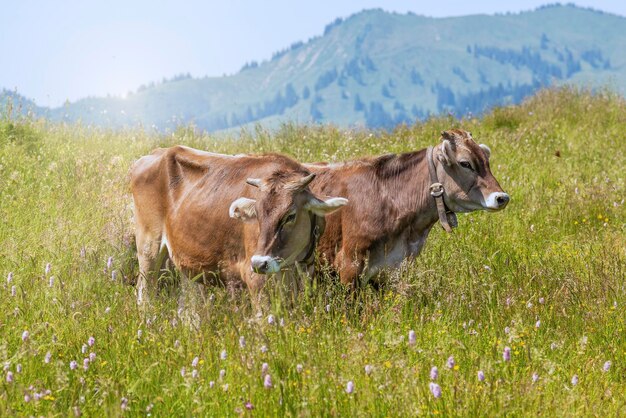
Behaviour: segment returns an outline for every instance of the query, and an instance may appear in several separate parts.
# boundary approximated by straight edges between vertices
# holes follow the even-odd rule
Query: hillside
[[[450,112],[457,116],[480,113],[497,104],[516,103],[542,86],[568,83],[587,86],[607,86],[626,94],[626,18],[571,6],[555,5],[523,13],[491,16],[481,15],[450,18],[431,18],[410,14],[387,13],[381,10],[367,10],[328,25],[321,36],[295,44],[262,63],[248,63],[238,74],[213,78],[178,77],[168,82],[143,87],[126,98],[88,98],[43,113],[54,119],[115,126],[140,124],[160,129],[171,128],[181,123],[192,123],[203,129],[213,131],[259,122],[272,125],[286,120],[302,122],[329,122],[342,126],[390,127],[434,114]]]
[[[287,124],[274,132],[225,138],[182,129],[165,136],[139,129],[121,132],[22,118],[16,121],[0,117],[0,361],[3,366],[0,394],[0,416],[147,416],[164,417],[195,416],[336,416],[551,417],[624,416],[626,401],[626,251],[625,100],[611,93],[591,95],[565,88],[539,92],[518,106],[495,109],[482,117],[460,122],[444,117],[397,128],[392,132]],[[459,214],[459,227],[451,236],[435,225],[420,256],[389,275],[380,290],[367,285],[352,293],[322,271],[294,299],[281,297],[281,282],[272,278],[266,283],[267,299],[260,312],[250,304],[250,295],[217,285],[207,287],[207,300],[197,310],[203,324],[197,329],[186,324],[179,308],[176,275],[161,275],[162,293],[145,309],[138,309],[132,279],[137,272],[132,240],[132,202],[128,185],[128,169],[136,159],[159,146],[182,144],[222,153],[280,152],[304,161],[342,161],[366,155],[413,151],[437,143],[440,130],[457,127],[470,130],[479,141],[490,145],[492,172],[513,200],[503,212]]]

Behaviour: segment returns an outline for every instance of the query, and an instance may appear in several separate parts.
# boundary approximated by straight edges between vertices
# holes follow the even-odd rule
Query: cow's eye
[[[296,217],[296,215],[295,213],[291,213],[285,218],[283,223],[286,224],[291,224],[295,221]]]
[[[473,171],[473,169],[471,165],[468,161],[462,161],[458,163],[463,167]]]

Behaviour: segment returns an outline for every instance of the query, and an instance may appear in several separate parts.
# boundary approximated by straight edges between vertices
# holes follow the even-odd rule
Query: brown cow
[[[318,248],[323,256],[338,272],[343,283],[352,285],[359,276],[366,280],[376,275],[381,269],[397,267],[406,257],[416,257],[420,252],[432,227],[439,219],[446,230],[450,230],[450,223],[456,226],[456,212],[469,212],[477,210],[497,211],[505,208],[510,198],[502,189],[490,171],[489,162],[489,147],[475,143],[469,132],[457,129],[442,132],[441,142],[436,147],[398,155],[391,154],[336,164],[305,164],[305,168],[318,175],[310,187],[314,192],[329,195],[342,195],[351,201],[342,211],[326,218],[326,233],[320,240]]]
[[[231,156],[199,151],[181,145],[170,148],[155,150],[152,154],[140,158],[131,169],[130,177],[135,209],[136,235],[140,274],[137,286],[138,303],[142,302],[156,287],[156,272],[162,259],[168,257],[189,278],[202,273],[203,281],[219,280],[225,283],[243,281],[254,295],[265,281],[265,273],[275,273],[296,263],[311,264],[316,243],[324,228],[324,215],[333,212],[348,202],[344,198],[334,198],[322,201],[309,191],[308,184],[316,177],[295,161],[285,156],[273,154],[260,156],[247,155]]]

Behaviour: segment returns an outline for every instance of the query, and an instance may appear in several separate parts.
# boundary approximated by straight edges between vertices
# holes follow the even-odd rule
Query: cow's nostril
[[[260,265],[260,270],[263,271],[267,271],[268,267],[268,262],[266,261],[264,262]]]
[[[499,206],[502,206],[508,203],[509,199],[509,197],[507,194],[503,194],[498,196],[497,196],[496,200]]]

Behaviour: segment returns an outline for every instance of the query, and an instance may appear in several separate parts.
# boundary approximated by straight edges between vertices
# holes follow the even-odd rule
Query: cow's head
[[[489,164],[490,150],[485,144],[478,145],[472,138],[470,132],[458,129],[442,131],[441,143],[436,147],[434,154],[440,163],[437,168],[437,175],[444,188],[444,200],[449,209],[455,212],[468,212],[478,210],[498,211],[506,207],[510,199],[509,195],[505,193],[491,172]]]
[[[251,260],[251,267],[254,272],[265,274],[277,272],[304,258],[314,250],[316,236],[322,233],[324,225],[324,216],[347,204],[349,200],[339,197],[322,200],[313,195],[307,186],[316,175],[300,172],[287,172],[279,171],[265,179],[248,179],[247,183],[260,189],[260,197],[256,200],[243,197],[234,201],[230,208],[230,216],[246,222],[257,221],[259,228],[259,237],[255,253]]]

